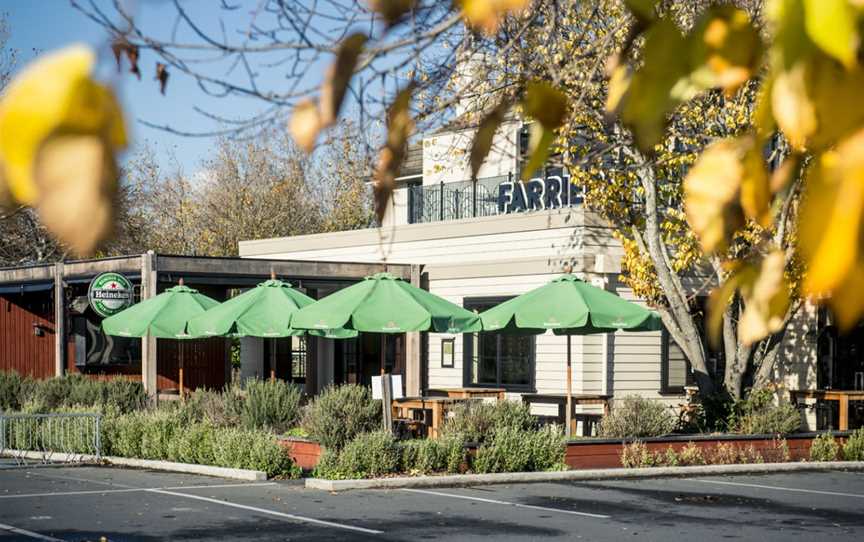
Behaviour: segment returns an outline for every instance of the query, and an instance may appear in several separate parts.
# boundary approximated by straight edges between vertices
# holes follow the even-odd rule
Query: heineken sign
[[[106,317],[116,314],[132,304],[133,285],[126,277],[117,273],[109,272],[98,275],[91,281],[88,292],[89,305],[99,316]]]

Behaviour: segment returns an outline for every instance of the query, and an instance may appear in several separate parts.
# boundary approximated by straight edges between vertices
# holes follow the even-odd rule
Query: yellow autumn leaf
[[[785,270],[785,257],[782,250],[773,250],[757,265],[755,277],[752,281],[741,281],[739,287],[744,304],[744,310],[738,325],[738,335],[741,341],[746,345],[752,344],[782,329],[790,302],[790,288],[784,274]]]
[[[461,8],[462,14],[469,26],[490,35],[494,35],[503,19],[508,15],[518,13],[525,9],[531,4],[531,0],[456,0],[456,4]]]
[[[354,73],[357,61],[367,40],[367,35],[360,33],[355,33],[344,39],[339,46],[334,63],[328,68],[321,91],[320,104],[320,118],[322,127],[327,127],[336,122],[340,110],[350,81]]]
[[[707,253],[723,250],[727,246],[734,232],[744,225],[745,217],[740,202],[741,183],[746,174],[742,160],[743,154],[741,144],[738,140],[726,139],[714,143],[703,152],[689,171],[684,181],[684,200],[687,219],[697,236],[703,249]]]
[[[658,0],[623,0],[626,6],[637,19],[643,22],[649,22],[653,20],[656,14],[655,9]]]
[[[807,88],[807,65],[803,62],[799,62],[790,69],[777,74],[773,81],[771,99],[773,116],[778,126],[787,137],[792,148],[799,151],[805,150],[808,138],[816,132],[818,126],[815,107],[809,95]]]
[[[802,287],[806,293],[817,296],[830,295],[843,285],[860,264],[862,256],[859,252],[862,232],[862,210],[864,206],[864,129],[832,149],[815,158],[813,167],[808,176],[801,210],[798,236],[800,251],[807,268],[807,274]]]
[[[415,126],[410,109],[410,104],[414,89],[414,85],[412,82],[399,92],[388,110],[387,121],[387,135],[384,147],[380,150],[373,186],[375,210],[379,223],[382,221],[395,186],[395,179],[402,165],[408,140],[412,134]]]
[[[864,262],[859,261],[849,271],[841,282],[835,288],[827,301],[836,317],[838,326],[841,331],[848,331],[858,324],[864,312],[864,290],[861,286],[864,282]]]
[[[711,8],[699,20],[687,40],[692,72],[690,77],[694,85],[701,89],[720,88],[730,94],[752,76],[760,64],[763,46],[757,30],[753,26],[748,15],[745,11],[727,5]]]
[[[812,56],[808,64],[807,84],[815,112],[817,126],[808,143],[808,148],[815,151],[825,149],[835,145],[840,140],[857,131],[864,123],[864,102],[861,98],[864,87],[864,71],[859,65],[852,69],[845,69],[826,56],[820,54]]]
[[[721,345],[720,337],[722,333],[723,315],[728,305],[737,291],[742,281],[751,281],[755,276],[755,269],[749,264],[736,264],[724,281],[717,287],[713,289],[708,299],[707,324],[706,328],[708,339],[711,345],[716,348]]]
[[[480,123],[473,139],[469,157],[472,180],[476,177],[482,165],[491,149],[495,134],[503,121],[510,106],[510,100],[504,99],[490,111],[486,115]]]
[[[99,137],[110,153],[128,144],[121,110],[111,90],[92,78],[95,56],[92,50],[82,45],[76,45],[41,57],[24,69],[10,84],[0,102],[0,154],[9,191],[18,202],[27,205],[36,205],[41,196],[35,178],[35,161],[42,144],[48,137],[57,132],[93,135]],[[73,168],[67,172],[68,183],[75,184],[77,171]]]
[[[554,130],[562,125],[568,113],[568,103],[566,95],[549,83],[544,81],[532,81],[527,84],[524,97],[521,103],[522,109],[528,115],[542,124],[545,128]]]
[[[388,26],[390,26],[398,22],[406,13],[414,8],[416,4],[416,0],[369,0],[369,6],[384,19]]]
[[[631,83],[632,75],[630,68],[625,64],[617,64],[611,70],[608,85],[606,104],[606,111],[610,113],[616,111],[619,107],[627,92]]]
[[[847,67],[852,67],[856,62],[860,39],[857,20],[858,10],[850,4],[848,0],[803,0],[804,12],[804,23],[807,34],[812,41],[827,54],[837,59]]]
[[[318,106],[314,100],[310,99],[306,99],[295,105],[289,123],[289,132],[294,140],[301,149],[308,153],[314,150],[316,141],[319,133],[322,128],[322,124]]]
[[[645,43],[642,54],[643,64],[632,76],[627,94],[621,102],[621,120],[633,130],[637,145],[644,152],[650,152],[662,138],[665,128],[667,114],[683,99],[693,97],[685,80],[688,73],[687,57],[681,52],[685,50],[685,41],[675,24],[664,19],[653,24],[645,34]]]
[[[67,244],[76,254],[83,255],[92,254],[99,242],[109,234],[112,226],[113,204],[117,189],[117,170],[112,152],[99,137],[90,135],[59,135],[50,138],[41,146],[36,162],[36,178],[40,197],[36,207],[42,222],[48,229]],[[74,182],[70,182],[70,170],[75,172]]]

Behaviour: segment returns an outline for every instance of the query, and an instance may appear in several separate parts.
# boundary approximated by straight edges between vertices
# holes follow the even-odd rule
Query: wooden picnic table
[[[581,414],[575,412],[576,406],[602,405],[603,409],[603,415],[609,414],[611,395],[595,394],[571,394],[573,412],[571,414],[571,434],[575,434],[575,425],[581,418],[584,422],[588,421],[588,416]],[[522,402],[528,405],[535,404],[550,404],[558,406],[558,419],[562,425],[566,420],[566,414],[567,394],[522,394]],[[587,433],[587,422],[585,432]]]
[[[433,396],[442,395],[446,397],[467,399],[486,398],[495,398],[500,401],[505,399],[505,395],[506,389],[502,388],[472,387],[464,387],[460,388],[443,388],[429,389],[428,393]]]
[[[791,401],[794,405],[798,405],[800,399],[812,399],[830,401],[838,401],[839,405],[839,411],[838,430],[843,431],[848,430],[849,401],[864,401],[864,390],[790,390]]]
[[[464,398],[446,397],[407,397],[393,400],[392,405],[394,414],[394,418],[410,418],[410,411],[415,410],[427,410],[431,411],[431,425],[429,428],[429,438],[434,439],[438,438],[444,419],[447,410],[457,404],[463,403],[469,400]]]

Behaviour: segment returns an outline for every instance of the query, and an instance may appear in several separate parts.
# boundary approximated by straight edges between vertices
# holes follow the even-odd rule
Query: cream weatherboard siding
[[[460,305],[468,298],[519,295],[544,284],[559,275],[567,265],[572,265],[574,272],[628,299],[633,299],[632,292],[618,283],[621,248],[601,221],[577,208],[573,209],[425,224],[416,224],[357,231],[245,242],[240,244],[241,256],[299,260],[410,263],[422,265],[430,291]],[[597,393],[605,392],[619,396],[634,394],[660,399],[660,333],[620,333],[572,338],[574,392]],[[463,386],[463,337],[431,333],[428,342],[428,385],[433,388]],[[536,389],[538,393],[563,393],[566,389],[566,339],[547,333],[536,338]],[[453,368],[441,368],[441,342],[442,338],[455,338],[455,363]],[[681,397],[664,397],[672,405],[680,403]]]

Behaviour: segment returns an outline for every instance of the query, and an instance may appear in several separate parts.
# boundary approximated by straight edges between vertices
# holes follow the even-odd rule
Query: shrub
[[[473,465],[475,471],[482,473],[505,472],[540,471],[563,469],[566,443],[560,429],[556,426],[546,426],[538,430],[529,430],[503,426],[495,429],[490,440],[478,448]]]
[[[864,428],[859,428],[852,432],[847,439],[845,444],[843,447],[843,459],[851,461],[864,461]]]
[[[645,398],[631,395],[616,402],[612,411],[601,420],[599,434],[604,437],[611,438],[637,438],[659,436],[670,433],[676,425],[676,421],[666,406],[659,402]]]
[[[174,437],[180,435],[186,430],[183,426],[179,417],[176,412],[156,411],[150,414],[145,415],[141,438],[140,457],[144,459],[163,460],[169,460],[169,445]]]
[[[16,372],[0,372],[0,411],[15,411],[20,409],[23,403],[22,390],[22,384],[25,379]]]
[[[107,408],[113,408],[122,413],[126,413],[142,409],[147,405],[148,399],[142,383],[134,381],[119,379],[114,379],[104,383],[103,406]]]
[[[22,377],[14,373],[0,373],[0,410],[20,410],[32,413],[47,413],[59,409],[79,406],[103,409],[111,407],[117,411],[125,413],[142,408],[146,405],[147,398],[141,383],[119,379],[107,381],[98,381],[79,374],[74,374],[59,378],[40,380]]]
[[[679,464],[683,466],[701,465],[705,465],[705,458],[701,449],[692,442],[688,442],[681,450],[678,455]]]
[[[830,432],[826,432],[819,435],[813,439],[810,450],[810,459],[813,461],[836,461],[839,455],[840,447],[834,437]]]
[[[242,404],[240,415],[242,425],[248,429],[268,429],[277,433],[282,433],[295,424],[299,417],[299,411],[301,392],[298,386],[279,380],[265,380],[249,379],[245,385],[245,399]]]
[[[739,454],[737,447],[733,444],[729,443],[719,443],[711,452],[708,457],[708,464],[715,464],[723,465],[727,464],[735,464],[738,462]]]
[[[531,414],[528,406],[516,401],[502,401],[491,403],[476,401],[456,405],[452,410],[452,415],[446,420],[442,429],[442,435],[450,435],[460,439],[464,442],[476,443],[481,445],[491,439],[494,432],[500,428],[507,428],[519,431],[525,431],[535,429],[537,425],[535,419]]]
[[[786,434],[795,432],[801,427],[801,415],[795,406],[782,400],[779,404],[774,404],[774,395],[771,390],[763,388],[751,390],[746,399],[736,402],[733,407],[729,425],[732,430],[744,434]]]
[[[401,455],[401,471],[410,474],[427,474],[444,470],[445,461],[444,450],[436,440],[424,439],[410,440],[400,443]]]
[[[374,477],[398,472],[400,467],[400,447],[392,434],[384,431],[377,431],[359,434],[339,451],[332,449],[326,449],[315,469],[315,476],[331,479],[342,479]]]
[[[305,408],[301,424],[310,436],[326,448],[340,450],[357,435],[374,430],[381,425],[381,402],[372,399],[370,391],[365,387],[357,385],[341,385],[327,388]]]
[[[745,464],[760,464],[765,462],[765,459],[762,454],[753,444],[750,444],[739,450],[738,462]]]
[[[654,456],[643,442],[637,440],[629,444],[625,444],[621,453],[620,460],[623,467],[629,468],[652,467],[656,465]]]
[[[780,438],[773,439],[771,447],[763,450],[762,453],[763,458],[768,462],[787,462],[791,460],[791,454],[786,439]]]

